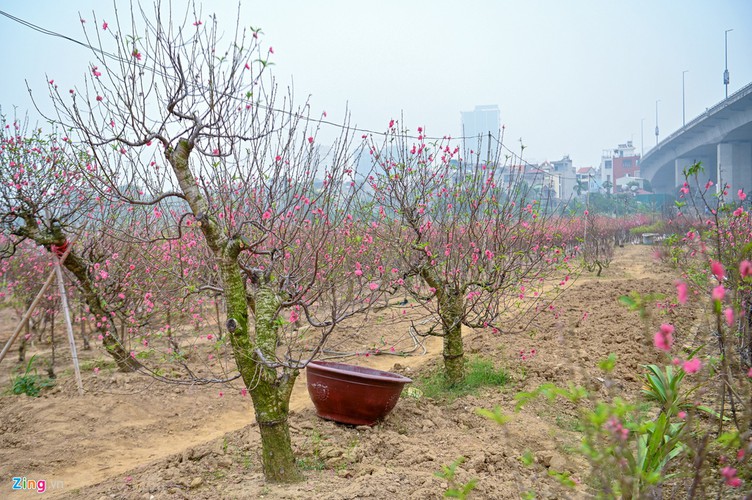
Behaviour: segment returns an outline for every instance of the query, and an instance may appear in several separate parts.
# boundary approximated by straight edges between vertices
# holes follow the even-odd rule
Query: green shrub
[[[42,389],[53,386],[54,384],[54,380],[39,376],[36,370],[33,366],[36,356],[35,354],[29,361],[23,375],[19,375],[14,378],[11,391],[16,395],[25,394],[31,397],[38,397]]]

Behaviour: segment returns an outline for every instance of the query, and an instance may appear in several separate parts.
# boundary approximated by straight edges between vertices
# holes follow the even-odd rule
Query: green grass
[[[297,464],[300,469],[306,471],[320,471],[325,469],[326,467],[325,461],[317,456],[311,457],[305,457],[297,459]]]
[[[461,396],[477,393],[478,389],[485,387],[503,387],[509,382],[510,378],[507,372],[502,368],[496,368],[491,360],[476,357],[469,359],[466,365],[466,374],[464,379],[461,383],[451,386],[447,384],[444,376],[443,369],[439,369],[425,376],[418,379],[417,384],[425,397],[436,399],[444,399],[450,402]]]
[[[310,450],[311,455],[302,457],[296,461],[298,466],[301,470],[312,471],[320,471],[325,469],[326,465],[324,460],[321,456],[321,444],[327,438],[316,430],[312,430],[310,435],[306,440],[306,445],[305,449]]]
[[[85,360],[80,362],[79,367],[82,372],[91,371],[95,368],[103,369],[116,368],[116,363],[112,359],[102,358],[96,358]]]
[[[79,368],[82,373],[90,372],[97,368],[108,371],[114,371],[117,367],[116,363],[112,359],[102,358],[95,358],[80,361]],[[74,373],[74,367],[69,367],[62,371],[61,377],[72,377]]]

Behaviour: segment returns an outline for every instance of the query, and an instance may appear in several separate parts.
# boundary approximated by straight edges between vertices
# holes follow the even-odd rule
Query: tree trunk
[[[24,362],[25,360],[26,349],[27,339],[31,337],[30,318],[25,321],[25,335],[21,339],[19,347],[19,360],[18,358],[19,363]]]
[[[287,370],[279,377],[276,369],[262,366],[256,387],[250,390],[262,439],[264,473],[267,480],[278,482],[293,482],[302,480],[302,476],[297,467],[292,449],[288,423],[289,411],[289,400],[297,375],[297,370]],[[255,293],[255,308],[256,347],[268,361],[274,360],[278,334],[278,315],[280,299],[272,289],[262,286]]]
[[[81,336],[83,340],[83,350],[91,350],[91,346],[89,340],[86,330],[86,320],[85,316],[86,312],[83,304],[80,304],[79,309],[79,316],[80,322]]]
[[[462,331],[463,297],[457,293],[451,293],[444,296],[440,311],[444,331],[443,344],[443,352],[446,382],[450,386],[454,386],[463,381],[465,374],[465,363]]]
[[[228,329],[236,363],[253,401],[255,413],[261,436],[263,468],[266,480],[278,483],[300,482],[303,478],[298,469],[292,449],[288,422],[290,397],[297,375],[297,370],[287,370],[278,377],[277,370],[263,365],[255,349],[259,350],[267,360],[274,361],[277,338],[277,323],[280,300],[273,290],[262,285],[255,294],[255,342],[251,341],[248,331],[248,310],[244,280],[235,259],[224,259],[221,268],[225,287],[228,316]]]
[[[442,323],[443,351],[445,374],[445,380],[449,386],[454,386],[463,381],[465,374],[465,363],[462,333],[462,320],[464,313],[464,298],[461,292],[442,281],[428,269],[421,270],[421,276],[428,285],[435,289],[438,302],[438,314]]]
[[[279,384],[261,384],[251,393],[261,437],[263,468],[266,480],[281,483],[290,483],[300,481],[304,479],[297,466],[292,449],[288,420],[289,412],[289,391],[285,390],[283,386],[293,387],[295,379],[291,381],[283,381]]]
[[[221,323],[220,311],[219,304],[219,295],[216,295],[214,301],[215,312],[217,325],[218,329],[218,336],[219,340],[222,340],[223,335],[223,331]]]
[[[302,480],[302,476],[296,465],[290,438],[288,420],[290,395],[297,375],[297,370],[284,371],[278,378],[276,369],[263,366],[256,352],[256,347],[268,360],[274,360],[278,332],[277,324],[280,301],[272,289],[261,285],[255,295],[255,339],[251,339],[248,328],[248,314],[249,304],[246,292],[245,280],[238,263],[238,257],[242,249],[242,243],[239,238],[226,239],[208,213],[209,208],[188,165],[188,161],[193,145],[183,138],[168,157],[181,189],[198,221],[201,230],[218,263],[224,291],[227,311],[227,326],[235,360],[246,387],[251,394],[261,435],[263,466],[266,481],[288,483]]]

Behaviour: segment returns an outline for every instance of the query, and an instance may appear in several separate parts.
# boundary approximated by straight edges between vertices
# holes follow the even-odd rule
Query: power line
[[[125,62],[126,60],[116,54],[111,53],[90,44],[52,30],[47,29],[1,10],[1,15],[21,25],[48,36],[57,37],[93,51],[118,62]],[[390,133],[365,128],[351,127],[327,120],[314,118],[290,111],[278,109],[261,104],[257,104],[258,107],[270,112],[283,114],[310,122],[333,127],[340,129],[369,134],[376,136],[389,137]],[[464,140],[491,137],[503,149],[517,157],[527,166],[536,166],[523,159],[514,151],[501,142],[500,138],[490,133],[477,136],[468,136],[452,137],[448,136],[438,137],[430,137],[423,135],[415,136],[406,134],[401,136],[410,139],[436,141],[445,140]],[[143,64],[146,68],[163,77],[174,78],[157,68]],[[218,93],[231,99],[241,100],[239,97],[222,92]]]

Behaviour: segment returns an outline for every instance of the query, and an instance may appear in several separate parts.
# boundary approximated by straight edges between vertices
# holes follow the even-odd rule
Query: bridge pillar
[[[724,185],[729,184],[729,197],[735,194],[739,189],[743,189],[747,192],[752,192],[752,142],[727,142],[717,144],[717,154],[718,190],[722,189]]]

